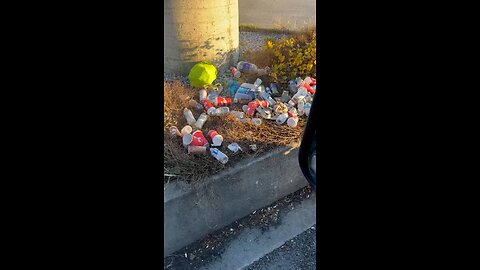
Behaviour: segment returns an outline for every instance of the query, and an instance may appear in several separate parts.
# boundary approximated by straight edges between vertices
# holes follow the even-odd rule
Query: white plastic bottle
[[[228,161],[228,156],[227,156],[219,150],[216,148],[210,148],[211,155],[221,162],[222,164],[226,164]]]

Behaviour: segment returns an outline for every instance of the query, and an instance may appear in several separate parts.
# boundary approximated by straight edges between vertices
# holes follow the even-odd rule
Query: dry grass
[[[230,167],[236,162],[247,157],[254,156],[279,146],[294,144],[298,144],[300,142],[306,119],[301,117],[296,128],[288,127],[286,124],[279,126],[274,121],[262,119],[263,123],[258,127],[251,124],[238,122],[231,116],[218,117],[212,115],[203,126],[202,131],[206,137],[209,130],[214,129],[225,138],[222,146],[218,148],[229,157],[229,161],[225,166],[216,160],[208,153],[204,155],[189,155],[183,145],[180,137],[171,137],[168,131],[169,127],[173,125],[178,127],[179,131],[187,124],[183,113],[183,109],[188,106],[188,100],[192,98],[198,101],[198,90],[184,85],[177,81],[172,83],[164,81],[164,166],[165,182],[175,180],[198,181],[218,172],[226,167]],[[227,147],[230,143],[237,142],[243,150],[233,154]],[[248,149],[251,144],[257,144],[257,151],[252,151]],[[234,105],[229,109],[241,111],[241,105]],[[196,111],[191,109],[196,119],[202,112]]]

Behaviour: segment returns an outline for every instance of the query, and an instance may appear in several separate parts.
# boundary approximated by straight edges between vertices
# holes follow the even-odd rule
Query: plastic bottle
[[[261,79],[257,78],[253,85],[253,89],[256,90],[257,90],[260,85],[261,85],[262,81]]]
[[[226,164],[228,161],[228,156],[227,156],[219,150],[216,148],[210,148],[211,155],[221,162],[222,164]]]
[[[198,127],[196,128],[201,129],[206,121],[207,121],[208,117],[208,115],[204,113],[202,113],[199,117],[197,121],[194,123],[195,127]]]
[[[281,101],[284,102],[288,102],[290,99],[289,91],[285,90],[284,90],[281,97]]]
[[[267,109],[264,108],[260,106],[259,105],[256,109],[264,119],[272,119],[272,115],[271,110],[267,108]]]
[[[234,103],[244,102],[248,102],[254,99],[255,98],[255,94],[252,90],[254,85],[245,83],[238,88],[234,97]]]
[[[265,90],[260,88],[260,92],[259,93],[260,97],[266,100],[270,106],[274,106],[276,103],[276,102]]]
[[[241,61],[237,64],[236,69],[243,73],[253,73],[257,71],[258,67],[254,64],[249,63],[245,61]]]
[[[300,116],[304,115],[304,104],[306,104],[302,101],[299,101],[298,106],[298,115]]]
[[[282,125],[288,118],[288,114],[286,113],[284,113],[280,115],[276,118],[276,122],[278,125]]]
[[[289,81],[289,83],[288,88],[290,93],[295,94],[298,90],[298,89],[295,82],[293,81]]]
[[[207,93],[206,89],[200,89],[199,92],[199,100],[202,101],[206,99],[207,97]]]
[[[184,115],[186,119],[188,124],[191,125],[195,124],[196,120],[195,117],[194,117],[192,112],[188,108],[184,108]]]
[[[271,93],[272,95],[276,95],[279,94],[278,89],[276,85],[277,84],[271,83],[270,86]]]
[[[308,92],[307,91],[304,87],[300,87],[298,90],[298,92],[292,97],[288,103],[290,106],[293,106],[297,105],[299,101],[304,99]]]
[[[230,111],[230,114],[237,118],[244,118],[244,112],[236,111]]]
[[[196,109],[196,110],[200,110],[199,111],[203,109],[203,106],[199,103],[192,99],[189,102],[189,106]]]
[[[207,98],[211,103],[212,101],[212,105],[213,104],[215,100],[219,95],[218,93],[212,90],[208,95]]]
[[[226,115],[230,112],[229,107],[218,107],[220,108],[216,108],[214,113],[212,114],[216,116],[221,116]]]
[[[305,114],[308,118],[310,112],[311,106],[311,104],[309,103],[305,103],[304,108]]]

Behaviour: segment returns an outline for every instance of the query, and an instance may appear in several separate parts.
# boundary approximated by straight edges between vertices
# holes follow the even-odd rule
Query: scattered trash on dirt
[[[164,119],[165,133],[170,135],[168,140],[164,142],[168,160],[164,165],[165,171],[180,178],[202,178],[219,171],[228,163],[229,157],[238,160],[248,156],[253,156],[278,146],[287,145],[293,140],[300,140],[311,106],[316,88],[316,81],[315,77],[296,78],[291,80],[288,85],[271,81],[269,75],[271,71],[269,67],[261,68],[252,63],[242,61],[230,68],[230,72],[222,73],[216,82],[218,70],[209,62],[198,62],[189,73],[188,89],[180,89],[186,83],[166,83],[172,90],[164,90],[166,108]],[[241,145],[252,151],[243,152]]]

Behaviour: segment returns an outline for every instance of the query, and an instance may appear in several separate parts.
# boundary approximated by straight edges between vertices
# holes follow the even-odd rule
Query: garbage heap
[[[259,77],[252,83],[239,83],[238,79],[244,74],[262,76],[268,74],[269,68],[261,69],[253,64],[242,61],[237,66],[230,69],[231,77],[224,87],[221,83],[212,84],[216,74],[216,70],[203,66],[200,70],[192,68],[189,76],[191,85],[198,87],[198,99],[193,98],[188,101],[189,108],[183,108],[183,114],[188,124],[182,127],[170,126],[168,131],[172,137],[178,138],[179,147],[183,146],[188,155],[209,155],[222,164],[226,164],[229,160],[229,156],[240,151],[256,151],[256,144],[249,145],[249,149],[242,149],[236,141],[224,141],[224,137],[214,129],[202,131],[203,126],[210,119],[218,117],[232,117],[238,122],[259,127],[264,125],[266,121],[271,121],[278,125],[286,125],[290,127],[296,127],[301,117],[308,117],[316,88],[316,79],[309,77],[303,79],[299,77],[289,82],[287,89],[281,90],[274,82],[266,87],[262,85],[262,81]],[[228,151],[223,152],[218,148],[223,145],[227,145]],[[192,111],[200,114],[196,119]],[[198,86],[202,84],[200,78],[204,78],[203,86]]]

